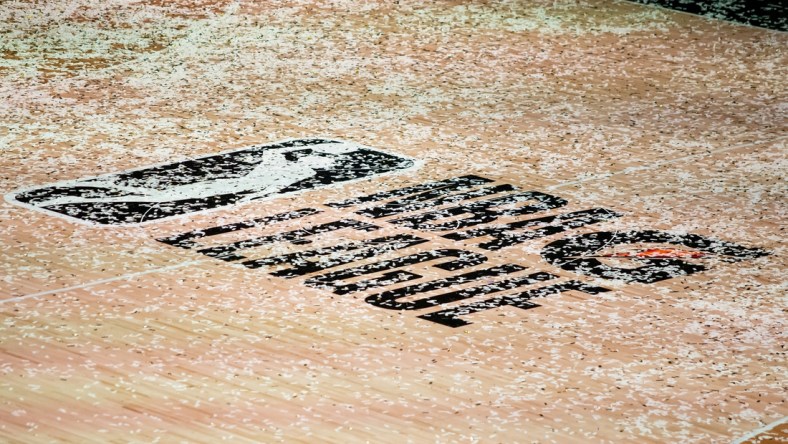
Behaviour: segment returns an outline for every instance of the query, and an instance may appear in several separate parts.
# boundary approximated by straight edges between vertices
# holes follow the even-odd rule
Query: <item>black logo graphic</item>
[[[402,170],[415,166],[415,160],[349,142],[324,139],[300,139],[271,144],[258,145],[238,150],[167,164],[49,185],[15,192],[5,197],[11,202],[85,222],[106,225],[129,225],[197,212],[249,201],[280,196]]]
[[[639,231],[611,232],[596,232],[562,239],[549,244],[542,250],[542,256],[550,263],[563,269],[588,276],[619,280],[630,283],[635,282],[648,284],[680,276],[690,275],[707,269],[701,261],[714,258],[727,262],[733,262],[767,256],[767,252],[754,248],[747,248],[731,243],[707,238],[694,234],[681,234],[652,230]],[[620,267],[605,263],[603,259],[631,260],[640,267]],[[622,245],[630,246],[640,244],[643,248],[612,252],[608,251]],[[685,248],[672,248],[678,246]]]
[[[542,300],[564,293],[592,296],[612,290],[576,279],[584,277],[648,284],[701,272],[713,261],[734,262],[769,255],[764,251],[697,235],[648,230],[586,232],[623,214],[606,208],[571,209],[568,199],[472,175],[468,175],[355,197],[318,206],[175,234],[157,241],[220,260],[339,295],[357,298],[380,309],[415,312],[419,319],[454,328],[470,324],[474,314],[508,306],[526,310],[537,308]],[[195,159],[24,190],[6,196],[10,201],[85,222],[108,225],[129,225],[328,186],[415,167],[414,160],[348,142],[320,139],[302,139],[251,147]],[[539,246],[542,258],[554,268],[540,271],[510,255],[514,263],[490,264],[490,254],[521,245],[535,246],[544,239],[547,245]],[[321,246],[312,241],[332,232],[337,242]],[[276,254],[275,244],[290,243],[294,248]],[[339,210],[344,213],[326,221],[325,213]],[[235,241],[222,243],[222,236],[232,233]],[[343,239],[342,232],[353,232],[353,236]]]
[[[473,314],[507,306],[528,310],[539,307],[539,300],[564,293],[596,295],[612,290],[578,280],[577,275],[646,284],[703,271],[710,259],[732,262],[766,256],[767,252],[693,234],[677,234],[655,230],[614,232],[602,231],[568,236],[541,247],[541,255],[549,264],[571,273],[540,271],[519,263],[488,264],[489,253],[582,229],[587,230],[623,215],[601,207],[569,212],[567,199],[533,190],[521,190],[511,184],[494,184],[493,180],[477,176],[461,176],[324,204],[328,208],[348,210],[339,220],[302,225],[297,229],[288,228],[287,222],[324,213],[325,209],[309,208],[172,235],[158,241],[285,279],[298,279],[304,285],[338,295],[363,298],[364,302],[382,309],[417,312],[417,318],[454,328],[469,325]],[[268,235],[251,234],[241,240],[217,245],[205,238],[257,227],[273,226],[283,224]],[[329,246],[309,248],[314,237],[347,229],[362,235],[363,240],[343,240]],[[307,249],[261,257],[257,248],[283,242],[303,246]],[[462,248],[441,248],[425,237],[426,233],[462,243]],[[384,236],[379,231],[384,227],[403,230]],[[437,272],[438,276],[427,277],[424,271]]]

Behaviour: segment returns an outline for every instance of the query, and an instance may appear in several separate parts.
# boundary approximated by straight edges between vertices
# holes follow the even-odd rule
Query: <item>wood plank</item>
[[[7,442],[481,442],[785,442],[785,233],[785,33],[719,22],[625,2],[346,2],[114,1],[79,0],[0,3],[0,193],[0,389],[0,440]],[[313,146],[268,150],[272,158],[252,157],[172,175],[113,180],[102,193],[158,195],[153,211],[178,184],[195,199],[250,191],[240,185],[249,164],[269,165],[259,183],[271,196],[136,224],[82,223],[37,209],[35,198],[20,206],[20,190],[195,159],[257,145],[312,138],[340,139],[415,161],[414,166],[346,182],[352,168],[376,167],[374,160],[350,167],[348,156]],[[70,206],[94,199],[71,185]],[[321,186],[295,185],[320,176]]]

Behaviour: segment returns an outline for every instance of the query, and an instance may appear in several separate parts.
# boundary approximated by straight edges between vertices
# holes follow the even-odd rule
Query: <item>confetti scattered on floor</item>
[[[6,0],[0,4],[0,250],[0,440],[10,442],[330,442],[727,443],[785,441],[786,395],[786,142],[788,136],[785,22],[739,24],[708,9],[703,17],[638,3],[611,1],[305,1],[262,2],[219,0]]]

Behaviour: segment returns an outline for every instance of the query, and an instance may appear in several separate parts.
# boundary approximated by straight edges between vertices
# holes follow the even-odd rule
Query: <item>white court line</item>
[[[788,422],[788,416],[786,416],[762,427],[752,431],[749,433],[731,442],[731,444],[741,444],[747,441],[784,423]]]
[[[722,153],[733,150],[746,147],[777,142],[781,140],[788,139],[788,136],[782,136],[774,139],[762,140],[735,145],[717,149],[702,153],[697,153],[662,161],[658,161],[648,165],[627,168],[621,171],[591,176],[585,178],[564,182],[546,187],[547,190],[552,190],[563,187],[587,182],[595,180],[607,179],[620,174],[628,174],[658,168],[663,166],[696,158]],[[15,302],[27,299],[78,289],[82,289],[100,284],[128,279],[139,276],[149,274],[180,268],[190,265],[207,261],[204,260],[193,260],[169,266],[154,268],[145,271],[126,274],[115,277],[57,289],[44,291],[36,293],[0,300],[0,305],[11,302]]]
[[[593,175],[580,179],[564,182],[546,187],[547,190],[553,190],[564,187],[596,180],[607,179],[622,174],[627,175],[632,173],[650,170],[664,166],[697,158],[714,155],[738,149],[758,145],[775,143],[788,138],[788,136],[783,136],[772,139],[749,142],[708,151],[708,152],[692,154],[666,160],[658,161],[648,165],[631,167],[615,172]]]
[[[167,266],[154,268],[148,270],[126,274],[114,277],[89,282],[72,286],[39,292],[0,300],[0,305],[7,303],[20,301],[32,298],[54,294],[73,290],[84,289],[89,287],[106,283],[130,279],[136,277],[180,268],[205,262],[207,260],[193,260]]]

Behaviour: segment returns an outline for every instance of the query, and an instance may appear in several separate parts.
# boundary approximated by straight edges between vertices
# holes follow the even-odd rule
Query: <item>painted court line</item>
[[[684,156],[655,162],[651,164],[626,168],[622,170],[605,174],[593,175],[583,178],[570,181],[564,182],[546,187],[547,190],[553,190],[569,186],[601,179],[607,179],[622,174],[626,175],[632,173],[652,170],[664,166],[686,161],[705,156],[709,156],[752,146],[775,143],[788,138],[788,135],[771,139],[744,143],[721,148],[702,153],[691,154]]]
[[[16,302],[32,298],[54,294],[74,290],[83,289],[101,284],[130,279],[136,277],[180,268],[205,262],[205,260],[193,260],[167,266],[160,267],[138,272],[130,273],[114,277],[89,282],[72,286],[49,290],[11,298],[0,300],[0,305],[11,302]]]
[[[553,190],[564,187],[609,178],[621,174],[629,174],[635,172],[647,171],[664,166],[693,159],[757,145],[773,143],[783,140],[788,139],[788,135],[768,140],[760,140],[721,148],[702,153],[698,153],[662,161],[658,161],[647,165],[627,168],[619,171],[606,174],[595,175],[576,180],[568,181],[546,187],[547,190]],[[77,289],[82,289],[101,284],[129,279],[139,276],[171,270],[205,262],[204,260],[194,260],[172,265],[155,268],[139,272],[130,273],[110,278],[89,282],[82,284],[20,296],[0,300],[0,305],[11,302],[17,302],[27,299],[59,293]]]
[[[762,427],[754,430],[747,434],[735,440],[730,444],[741,444],[761,434],[769,431],[784,423],[788,422],[788,416],[786,416]]]

